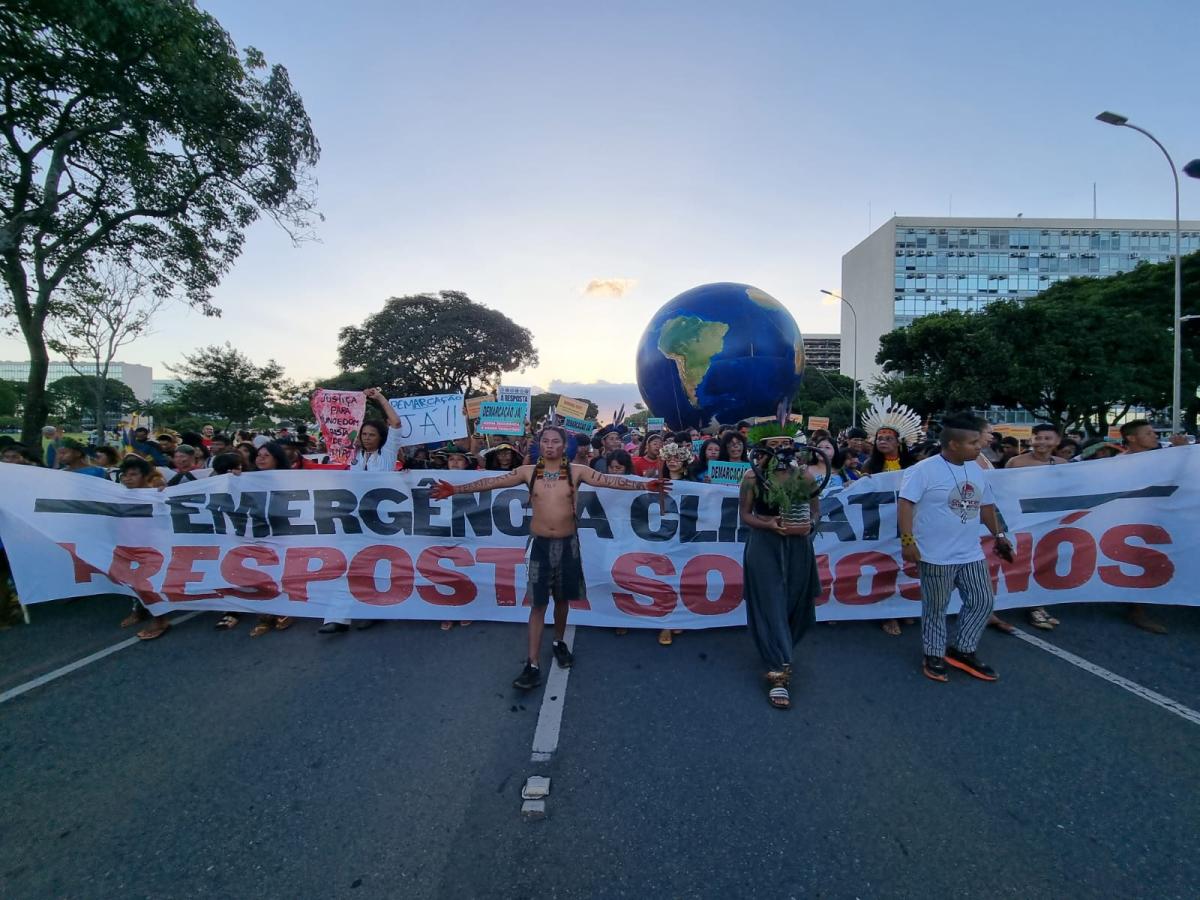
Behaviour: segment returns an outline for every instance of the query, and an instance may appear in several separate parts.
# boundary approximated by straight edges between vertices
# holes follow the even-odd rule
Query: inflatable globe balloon
[[[653,316],[638,345],[636,365],[638,388],[653,417],[663,417],[672,429],[705,426],[715,419],[722,424],[758,416],[774,415],[781,400],[792,398],[802,379],[804,358],[801,332],[789,312],[769,294],[747,284],[714,283],[693,288],[672,299]]]

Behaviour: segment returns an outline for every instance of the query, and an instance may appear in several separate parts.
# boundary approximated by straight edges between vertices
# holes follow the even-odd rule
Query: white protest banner
[[[429,495],[435,474],[280,471],[218,476],[164,490],[129,490],[105,480],[31,467],[0,464],[0,530],[23,603],[110,592],[140,597],[153,612],[199,609],[308,616],[524,621],[525,547],[529,515],[524,486],[435,502]],[[1069,602],[1102,602],[1199,605],[1200,553],[1200,448],[1192,446],[1076,464],[988,472],[1016,554],[1012,564],[998,559],[981,528],[981,539],[1001,609]],[[578,488],[578,520],[588,593],[572,617],[580,625],[691,628],[742,625],[741,543],[737,488],[676,481],[670,495]],[[918,615],[920,607],[915,567],[900,562],[895,512],[901,473],[885,473],[856,481],[847,491],[821,500],[822,520],[814,545],[823,591],[817,601],[820,620],[875,619]],[[458,484],[474,481],[476,472],[442,471],[435,475]]]
[[[481,404],[477,429],[477,433],[489,435],[522,436],[525,432],[526,413],[524,405],[519,402],[485,402]]]
[[[532,396],[532,388],[519,386],[502,386],[498,387],[496,401],[504,403],[521,403],[524,408],[524,415],[527,421],[530,414]]]
[[[401,419],[403,446],[438,442],[445,442],[468,435],[464,408],[464,396],[458,393],[392,399],[388,401]]]
[[[652,417],[647,419],[647,432],[660,432],[665,430],[665,418],[659,417]]]
[[[349,464],[353,459],[359,430],[364,419],[366,408],[365,392],[358,391],[340,391],[317,388],[311,399],[311,407],[325,441],[330,463],[335,464]]]
[[[565,417],[569,416],[580,419],[587,419],[588,408],[588,404],[583,401],[571,398],[560,396],[555,405],[555,413],[559,416]]]
[[[586,435],[590,437],[594,432],[597,423],[593,420],[577,418],[573,416],[563,416],[563,427],[569,432]]]
[[[735,485],[740,484],[746,472],[750,467],[749,462],[730,462],[715,460],[708,462],[707,473],[710,483],[716,484]]]

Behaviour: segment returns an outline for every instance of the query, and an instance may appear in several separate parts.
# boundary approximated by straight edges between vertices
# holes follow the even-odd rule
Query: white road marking
[[[145,643],[135,636],[89,655],[4,692],[0,694],[0,704],[8,702],[28,692],[136,644]],[[171,625],[177,625],[199,615],[201,611],[194,611],[171,619]]]
[[[1174,714],[1194,724],[1200,725],[1200,713],[1172,699],[1140,685],[1043,640],[1018,628],[1014,628],[1013,635],[1024,641],[1064,660]]]
[[[545,762],[550,760],[557,749],[570,670],[561,668],[551,661],[551,669],[543,690],[543,698],[533,740],[531,762]],[[569,649],[573,650],[574,638],[576,629],[574,625],[568,625],[563,638]]]

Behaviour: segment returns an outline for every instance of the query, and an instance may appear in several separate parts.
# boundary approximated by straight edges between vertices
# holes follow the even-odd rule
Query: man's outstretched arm
[[[445,499],[456,494],[476,493],[501,488],[513,487],[527,483],[530,467],[524,466],[498,476],[482,478],[465,484],[456,485],[444,480],[438,481],[431,490],[431,497],[438,500]]]
[[[582,466],[576,464],[572,467],[579,480],[592,486],[619,490],[661,492],[671,490],[671,483],[669,479],[661,478],[652,479],[648,481],[638,481],[627,477],[603,474],[589,467]]]

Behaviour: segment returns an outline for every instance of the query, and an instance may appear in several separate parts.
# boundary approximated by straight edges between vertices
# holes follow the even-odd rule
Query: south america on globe
[[[720,423],[735,423],[741,419],[774,414],[780,402],[793,396],[803,377],[804,357],[801,333],[790,313],[770,295],[750,285],[735,283],[716,283],[698,286],[676,296],[655,313],[638,344],[636,364],[638,388],[652,415],[664,418],[672,429],[707,426],[714,418]]]

